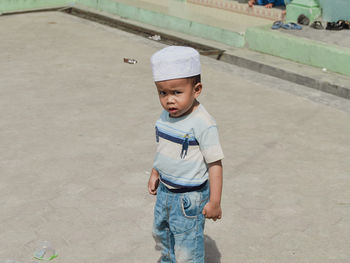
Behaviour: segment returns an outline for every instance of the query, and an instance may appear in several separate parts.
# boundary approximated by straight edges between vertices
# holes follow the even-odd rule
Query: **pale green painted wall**
[[[318,0],[294,0],[289,4],[287,5],[286,9],[287,13],[286,18],[286,22],[297,22],[299,16],[302,14],[306,16],[312,21],[313,21],[321,16],[321,8],[319,4]]]
[[[315,8],[316,7],[315,3],[321,7],[322,11],[322,16],[324,20],[329,21],[336,21],[341,19],[346,20],[350,20],[350,0],[292,0],[292,6],[288,7],[287,5],[287,20],[293,21],[297,20],[294,18],[297,17],[302,13],[306,15],[312,20],[315,18],[317,18],[318,12]],[[308,9],[306,7],[315,9],[314,10]],[[313,13],[309,13],[309,11]],[[298,8],[295,7],[298,6]],[[304,9],[301,8],[304,7]]]
[[[329,70],[350,76],[350,49],[337,46],[334,46],[298,37],[295,37],[288,34],[277,31],[271,30],[270,27],[255,27],[253,28],[249,28],[246,33],[246,40],[250,49],[299,62],[305,64],[322,68],[326,68]]]
[[[292,3],[295,4],[302,6],[309,7],[317,7],[319,6],[319,2],[316,0],[293,0]]]
[[[323,18],[328,21],[336,21],[341,19],[350,21],[350,0],[319,0],[323,11]]]

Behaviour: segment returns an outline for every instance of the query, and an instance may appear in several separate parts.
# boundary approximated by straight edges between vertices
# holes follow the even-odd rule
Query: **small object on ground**
[[[327,68],[323,68],[322,70],[323,72],[327,72]]]
[[[124,58],[124,63],[132,64],[136,64],[137,62],[137,60],[128,58]]]
[[[292,23],[283,24],[282,27],[283,29],[290,30],[301,30],[302,28],[301,26],[295,23],[291,22]]]
[[[315,21],[309,26],[311,27],[315,29],[321,30],[319,29],[324,29],[323,25],[322,25],[321,21]]]
[[[344,21],[344,25],[345,29],[350,29],[350,21]]]
[[[55,250],[51,245],[49,241],[40,241],[38,247],[34,253],[34,258],[41,260],[49,261],[57,257],[58,255]]]
[[[281,21],[275,21],[272,26],[271,28],[275,30],[281,28],[283,26],[283,22]]]
[[[336,27],[336,23],[334,22],[328,22],[326,26],[326,30],[342,30],[340,28]]]
[[[340,23],[334,22],[328,22],[326,28],[326,30],[338,31],[343,29],[342,25]]]
[[[159,41],[161,40],[161,36],[159,35],[155,35],[147,37],[152,40]]]
[[[310,21],[310,19],[303,14],[301,14],[298,18],[297,20],[298,24],[305,25],[309,25]]]
[[[348,21],[342,20],[338,20],[336,24],[342,29],[350,29],[350,22]]]
[[[328,30],[332,30],[337,31],[345,29],[350,29],[350,22],[348,21],[343,20],[339,20],[336,22],[328,22],[326,28]]]

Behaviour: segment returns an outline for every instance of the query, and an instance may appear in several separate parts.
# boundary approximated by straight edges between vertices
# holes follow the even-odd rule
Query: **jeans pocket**
[[[201,193],[199,192],[190,192],[183,194],[181,200],[180,198],[182,211],[184,217],[193,219],[197,218],[200,213]]]
[[[201,215],[200,205],[202,196],[201,192],[189,192],[179,195],[176,206],[177,207],[176,211],[170,219],[169,226],[170,224],[170,229],[175,236],[178,236],[193,230],[198,224],[198,219]]]

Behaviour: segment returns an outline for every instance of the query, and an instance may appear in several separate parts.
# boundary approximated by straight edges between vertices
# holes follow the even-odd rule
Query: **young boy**
[[[249,6],[252,7],[253,7],[254,4],[263,5],[267,8],[271,8],[275,6],[284,6],[286,5],[285,0],[249,0],[248,3]],[[290,2],[288,0],[286,1]]]
[[[155,53],[151,59],[153,77],[158,92],[160,103],[164,109],[159,119],[156,123],[156,140],[158,145],[153,167],[148,184],[149,193],[157,196],[154,214],[153,234],[158,248],[162,250],[161,262],[204,262],[204,226],[205,218],[216,220],[221,218],[222,214],[220,203],[222,188],[222,160],[224,156],[219,142],[218,133],[215,121],[197,100],[202,90],[200,60],[199,52],[190,47],[170,46]]]

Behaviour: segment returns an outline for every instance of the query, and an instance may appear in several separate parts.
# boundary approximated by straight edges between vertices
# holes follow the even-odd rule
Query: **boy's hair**
[[[187,78],[192,82],[192,83],[193,88],[196,84],[201,82],[201,76],[199,73],[198,75],[190,77]]]

